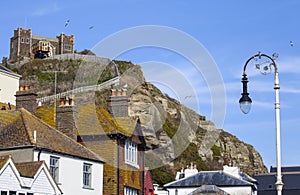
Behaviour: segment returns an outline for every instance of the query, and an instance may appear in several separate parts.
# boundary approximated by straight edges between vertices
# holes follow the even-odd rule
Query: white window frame
[[[21,37],[21,43],[25,43],[23,42],[25,41],[23,37]]]
[[[26,44],[29,44],[29,38],[26,38],[26,42],[25,40]]]
[[[59,157],[50,156],[50,161],[49,165],[50,169],[50,172],[52,176],[57,183],[59,183]],[[54,161],[52,160],[55,160],[55,164],[53,164]]]
[[[136,167],[138,167],[138,148],[137,144],[133,143],[131,140],[127,139],[125,142],[125,162],[128,164],[132,165]]]
[[[92,186],[92,164],[86,163],[84,163],[83,166],[83,187],[86,188],[91,188]]]
[[[135,189],[130,187],[125,187],[124,190],[124,195],[138,195],[138,190]]]

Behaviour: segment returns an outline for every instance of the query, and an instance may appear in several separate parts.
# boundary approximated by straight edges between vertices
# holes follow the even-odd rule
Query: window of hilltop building
[[[29,44],[29,38],[26,38],[26,44]]]
[[[50,157],[50,172],[53,177],[58,184],[59,181],[59,158],[55,157]]]
[[[128,164],[130,164],[134,166],[138,166],[138,151],[137,144],[133,143],[130,139],[126,140],[125,145],[125,162]]]
[[[21,43],[24,43],[24,38],[22,37],[21,39]]]
[[[139,192],[135,189],[129,187],[125,187],[124,190],[124,195],[137,195],[138,193]]]
[[[83,166],[83,187],[86,188],[91,188],[91,181],[92,169],[92,165],[90,164],[84,163]]]
[[[65,50],[70,51],[71,51],[71,46],[69,45],[65,45],[64,48]]]

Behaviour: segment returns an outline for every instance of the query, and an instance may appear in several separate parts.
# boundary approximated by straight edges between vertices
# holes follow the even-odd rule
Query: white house
[[[32,195],[36,194],[43,195],[41,194],[48,195],[59,195],[63,194],[52,177],[44,161],[24,163],[19,163],[15,164],[11,156],[0,156],[0,191],[1,195],[11,195],[15,194],[22,195]]]
[[[24,109],[20,109],[19,111],[14,111],[10,110],[0,111],[0,155],[11,155],[16,163],[25,162],[44,161],[49,169],[52,176],[63,194],[69,195],[73,194],[88,195],[103,195],[103,167],[104,161],[99,157],[85,147],[61,132],[48,125]]]
[[[196,191],[207,191],[222,194],[239,195],[243,194],[244,195],[257,195],[257,184],[256,180],[244,173],[239,171],[239,168],[233,167],[224,166],[222,171],[201,171],[193,175],[189,175],[186,177],[183,171],[183,175],[178,178],[181,178],[177,180],[164,185],[164,190],[168,191],[169,195],[189,195],[200,194]],[[186,171],[190,173],[192,171]],[[190,169],[194,169],[193,167]]]
[[[10,104],[16,105],[15,98],[16,100],[15,96],[14,96],[19,89],[19,81],[21,77],[21,76],[13,72],[7,68],[3,66],[0,65],[0,102],[7,103],[12,103]]]

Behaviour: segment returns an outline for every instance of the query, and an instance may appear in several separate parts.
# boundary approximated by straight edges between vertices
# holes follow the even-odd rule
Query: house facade
[[[24,29],[20,27],[18,27],[14,32],[14,34],[12,38],[11,36],[10,43],[10,52],[9,61],[13,62],[28,58],[33,58],[36,51],[39,46],[43,47],[47,42],[47,47],[49,47],[49,51],[51,55],[60,54],[74,53],[74,35],[67,35],[62,33],[58,36],[54,38],[32,35],[32,30],[30,29]]]
[[[19,81],[21,77],[21,76],[13,72],[7,68],[1,65],[0,66],[0,102],[8,104],[9,103],[15,105],[16,105],[16,100],[15,95],[16,93],[19,89]]]
[[[1,195],[31,195],[38,194],[43,195],[41,194],[54,195],[61,195],[62,193],[60,189],[54,180],[49,171],[44,161],[35,162],[19,163],[15,163],[11,156],[0,156],[0,191]]]
[[[31,91],[24,91],[21,93],[17,93],[17,111],[11,110],[0,111],[0,155],[11,155],[16,163],[22,163],[39,161],[44,161],[49,169],[52,176],[61,190],[63,194],[76,194],[99,195],[103,194],[103,170],[104,160],[88,149],[80,144],[75,140],[45,123],[24,108],[24,107],[33,105],[27,102],[35,98]],[[37,109],[31,109],[33,113]],[[28,99],[27,95],[31,96]]]
[[[105,159],[106,162],[104,166],[104,194],[135,195],[144,194],[144,159],[145,143],[141,129],[139,117],[128,117],[128,103],[129,99],[126,94],[126,90],[112,90],[107,102],[108,104],[108,112],[101,107],[94,107],[92,103],[84,103],[79,107],[78,116],[78,131],[81,143],[94,152]],[[96,119],[92,117],[96,109]],[[97,120],[100,126],[96,126],[95,120]]]
[[[101,156],[105,162],[103,166],[103,194],[114,194],[127,195],[144,194],[144,160],[145,142],[142,133],[139,118],[128,116],[128,103],[129,99],[126,94],[126,90],[122,90],[116,91],[112,90],[112,94],[108,99],[108,112],[101,106],[95,106],[94,102],[86,101],[81,99],[77,100],[72,97],[65,97],[60,99],[60,103],[56,110],[56,122],[53,121],[53,107],[44,105],[37,109],[32,107],[34,105],[27,101],[21,101],[24,99],[29,99],[34,100],[34,94],[27,92],[18,92],[16,96],[18,100],[17,108],[24,107],[34,113],[44,121],[51,125],[64,134],[63,135],[72,139],[84,146],[98,156]],[[39,156],[38,153],[34,155]],[[26,98],[23,96],[29,96]]]

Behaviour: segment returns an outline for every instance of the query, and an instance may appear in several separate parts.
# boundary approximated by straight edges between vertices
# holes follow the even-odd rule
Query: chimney
[[[27,85],[25,86],[21,86],[19,87],[19,91],[17,91],[15,97],[16,95],[16,109],[18,110],[21,108],[23,108],[27,110],[34,115],[36,114],[37,104],[37,94],[33,92],[32,87],[31,87]]]
[[[128,105],[129,99],[126,93],[127,93],[127,91],[126,89],[118,90],[112,89],[111,92],[111,97],[110,95],[107,101],[108,105],[108,112],[114,117],[123,117],[128,116]]]
[[[77,122],[78,112],[77,108],[74,104],[74,98],[72,97],[67,97],[69,96],[60,99],[60,105],[57,107],[56,112],[56,129],[57,129],[65,134],[69,137],[76,141],[77,141],[78,130],[77,129]]]

